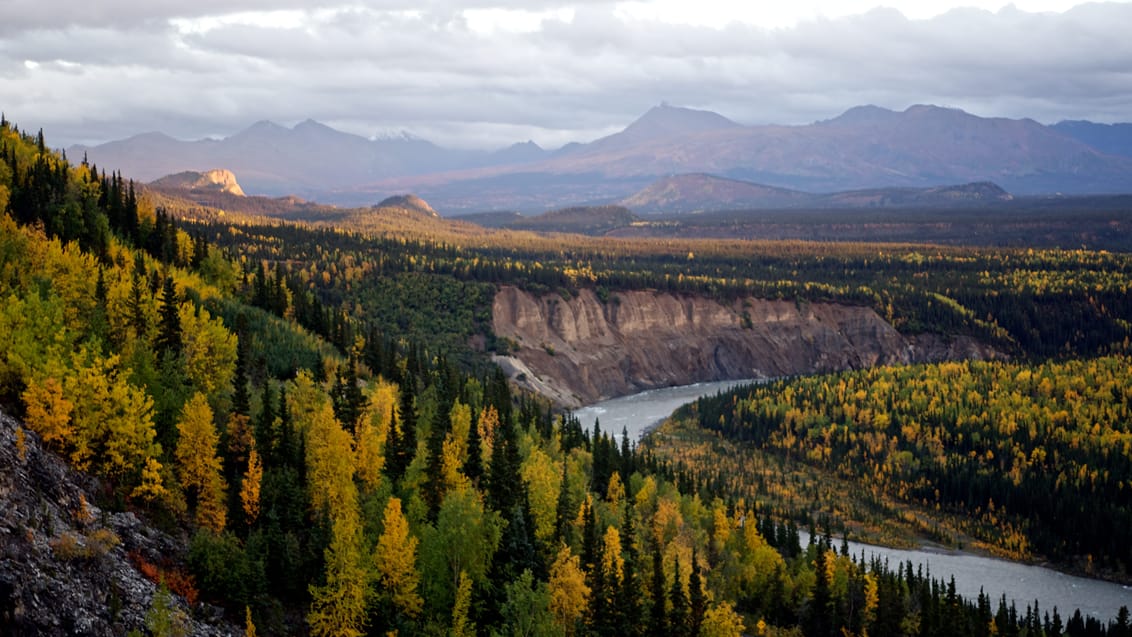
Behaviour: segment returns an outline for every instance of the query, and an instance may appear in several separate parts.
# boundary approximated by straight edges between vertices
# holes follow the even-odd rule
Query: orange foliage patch
[[[173,593],[180,596],[191,606],[195,604],[198,598],[199,594],[193,577],[181,568],[172,566],[163,567],[149,561],[137,551],[129,551],[128,557],[138,570],[148,579],[156,584],[164,583],[167,588]]]

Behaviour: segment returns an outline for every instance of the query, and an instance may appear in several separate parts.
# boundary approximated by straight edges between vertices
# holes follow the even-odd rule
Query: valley
[[[58,560],[93,583],[100,568],[125,569],[129,600],[62,610],[67,622],[141,631],[153,617],[216,625],[240,624],[273,634],[434,634],[508,630],[532,621],[552,635],[737,634],[739,624],[781,635],[1022,633],[1122,636],[1128,619],[1077,614],[961,595],[927,574],[839,554],[831,539],[803,544],[800,530],[898,544],[931,540],[1129,582],[1127,547],[1107,529],[1127,526],[1130,473],[1127,360],[1132,329],[1132,255],[1118,248],[1126,212],[1121,198],[1073,200],[1090,214],[1059,207],[1032,217],[990,185],[869,192],[858,197],[903,197],[889,209],[769,211],[783,228],[812,224],[816,236],[777,238],[703,230],[737,213],[664,220],[614,206],[562,208],[529,225],[494,228],[441,215],[452,210],[415,195],[387,197],[361,209],[240,194],[249,188],[222,171],[196,173],[144,186],[88,163],[73,164],[7,121],[0,128],[0,294],[0,407],[6,413],[3,461],[21,476],[66,463],[90,479],[83,491],[106,516],[136,516],[174,539],[159,569],[131,559],[117,543],[139,544],[123,525],[68,526],[24,515],[0,543],[5,572],[50,568]],[[696,401],[639,444],[577,420],[571,409],[654,387],[749,378],[777,380]],[[37,598],[76,593],[67,581],[2,581],[0,611],[24,630],[50,632]],[[638,142],[675,116],[689,138],[751,134],[713,116],[662,112],[581,154]],[[928,206],[918,219],[901,202],[957,193],[994,199],[993,207]],[[946,218],[992,227],[992,240],[945,227],[932,243],[909,236]],[[698,230],[629,238],[619,232],[707,218]],[[86,516],[82,505],[54,503],[53,519]],[[898,226],[887,242],[875,240],[877,214]],[[898,115],[866,111],[825,128]],[[1032,232],[1021,244],[997,245],[1020,227]],[[1005,209],[1028,225],[999,225]]]

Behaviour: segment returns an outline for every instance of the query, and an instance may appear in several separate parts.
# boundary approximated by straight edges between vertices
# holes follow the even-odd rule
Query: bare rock
[[[145,634],[144,622],[157,586],[137,568],[141,560],[156,564],[183,564],[185,541],[154,529],[132,512],[109,512],[94,505],[100,488],[97,481],[68,467],[63,460],[43,446],[39,437],[10,416],[0,411],[0,633],[7,635],[120,635],[136,629]],[[199,603],[190,607],[182,597],[172,595],[173,607],[188,634],[217,637],[243,633],[225,620],[215,608]],[[22,431],[22,449],[16,440]]]

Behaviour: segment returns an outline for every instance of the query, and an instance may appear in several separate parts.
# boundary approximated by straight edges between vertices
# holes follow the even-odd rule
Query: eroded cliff
[[[996,356],[994,351],[966,338],[949,339],[936,336],[905,337],[870,308],[840,305],[748,298],[725,304],[709,298],[645,291],[614,292],[603,302],[593,291],[583,290],[569,300],[555,294],[536,296],[513,287],[504,287],[496,295],[493,306],[493,327],[497,336],[512,340],[515,347],[509,356],[496,358],[518,383],[542,393],[567,406],[577,406],[652,388],[713,380],[761,378],[832,371],[876,365],[960,358],[984,358]]]

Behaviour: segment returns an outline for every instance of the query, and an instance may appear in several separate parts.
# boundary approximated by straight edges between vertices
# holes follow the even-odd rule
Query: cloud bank
[[[926,19],[911,19],[894,9],[876,8],[849,16],[804,18],[786,26],[767,26],[750,19],[717,20],[712,24],[666,19],[646,3],[485,0],[378,1],[236,0],[87,2],[76,12],[73,0],[15,0],[0,23],[0,108],[23,127],[44,127],[54,145],[104,141],[156,129],[185,139],[229,135],[262,118],[288,125],[309,117],[365,137],[401,129],[448,146],[498,147],[530,138],[547,147],[608,135],[661,101],[715,111],[744,124],[798,124],[833,117],[851,106],[871,103],[899,110],[917,102],[956,107],[984,116],[1027,117],[1050,123],[1063,119],[1132,120],[1132,3],[1083,4],[1060,12],[1030,12],[1010,6],[996,10],[954,9]]]

